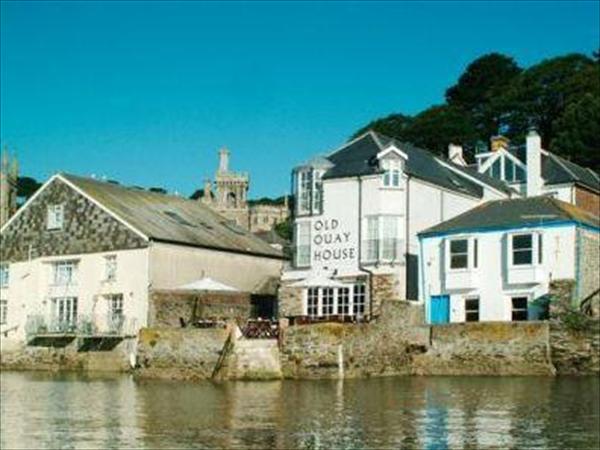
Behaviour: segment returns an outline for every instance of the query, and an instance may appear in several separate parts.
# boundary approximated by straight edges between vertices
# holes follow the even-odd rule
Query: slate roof
[[[568,183],[576,183],[596,191],[600,191],[600,176],[592,170],[581,166],[550,152],[544,152],[542,155],[542,177],[547,185],[554,185]],[[526,148],[524,144],[520,146],[512,146],[507,150],[525,164],[526,162]]]
[[[596,228],[600,228],[600,218],[576,206],[548,196],[533,197],[492,201],[485,203],[451,219],[424,230],[418,233],[420,237],[445,234],[452,234],[475,230],[482,231],[489,229],[519,228],[531,226],[540,226],[568,221],[590,226]]]
[[[334,166],[325,172],[322,179],[330,179],[377,174],[381,172],[377,164],[376,155],[392,144],[408,155],[408,159],[406,165],[405,172],[414,177],[454,191],[481,198],[483,194],[483,188],[478,184],[459,174],[440,163],[441,158],[428,151],[407,142],[401,142],[384,135],[371,131],[345,145],[340,149],[327,156],[327,158]],[[492,187],[507,193],[513,192],[507,185],[488,176],[457,165],[448,161],[443,162],[454,167],[458,171],[466,174]]]
[[[58,175],[82,191],[132,227],[153,240],[257,255],[283,258],[282,253],[248,231],[230,222],[198,201],[142,190],[69,174]]]

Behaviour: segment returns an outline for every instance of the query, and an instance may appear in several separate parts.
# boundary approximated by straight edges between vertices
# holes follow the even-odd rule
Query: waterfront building
[[[11,157],[7,149],[2,150],[0,166],[0,227],[16,212],[18,205],[18,178],[19,176],[18,161],[15,156]]]
[[[247,197],[250,181],[248,173],[231,171],[229,167],[230,151],[223,147],[219,152],[219,163],[214,182],[209,179],[205,180],[204,187],[200,201],[240,226],[254,233],[269,231],[276,225],[287,220],[289,216],[289,208],[286,196],[282,202],[271,201],[267,202],[255,201],[248,201]]]
[[[293,170],[293,180],[295,204],[294,231],[294,256],[291,265],[284,271],[279,296],[281,315],[289,317],[308,316],[313,318],[332,316],[376,316],[382,299],[418,299],[418,232],[462,213],[486,201],[518,195],[503,182],[409,144],[369,131],[325,156],[314,158]]]
[[[585,168],[543,149],[541,145],[541,139],[537,132],[533,130],[528,133],[525,146],[511,146],[509,140],[502,136],[492,137],[489,151],[480,152],[475,155],[477,170],[494,178],[505,182],[523,196],[529,196],[550,195],[562,201],[576,205],[596,215],[600,215],[600,176],[589,168]],[[451,152],[457,160],[462,159],[462,149],[458,146],[451,146]]]
[[[78,333],[84,328],[90,333],[135,335],[140,327],[148,326],[151,292],[173,290],[206,276],[227,284],[243,292],[252,294],[279,277],[283,261],[282,253],[239,226],[235,225],[200,202],[67,174],[57,174],[50,178],[0,230],[0,293],[2,318],[0,327],[3,337],[22,341],[40,333]]]
[[[539,196],[516,199],[491,201],[419,233],[421,248],[422,287],[420,297],[425,304],[426,317],[429,323],[484,321],[517,321],[543,318],[550,281],[564,279],[575,280],[573,299],[580,301],[591,295],[597,295],[600,287],[600,218],[584,209],[549,196]]]

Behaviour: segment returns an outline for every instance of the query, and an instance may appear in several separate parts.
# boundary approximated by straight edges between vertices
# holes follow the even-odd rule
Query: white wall
[[[278,259],[192,247],[153,242],[149,247],[150,257],[149,275],[151,288],[156,289],[172,289],[207,276],[243,291],[252,292],[259,288],[268,277],[280,277],[283,261]]]
[[[548,292],[549,283],[552,279],[575,278],[575,225],[567,225],[534,229],[528,229],[471,233],[464,235],[458,234],[440,237],[426,237],[422,239],[422,271],[424,278],[419,300],[428,302],[431,295],[450,295],[451,306],[449,319],[453,322],[464,322],[464,301],[466,297],[474,296],[480,299],[480,321],[511,320],[511,296],[526,295],[534,299]],[[508,284],[507,261],[507,234],[516,231],[530,231],[542,233],[543,261],[536,270],[538,282],[532,278],[528,282],[517,284]],[[463,274],[465,282],[462,289],[447,287],[448,271],[444,257],[445,251],[445,241],[450,238],[457,238],[463,236],[478,239],[478,267]]]
[[[147,322],[148,267],[148,249],[136,249],[110,252],[39,258],[29,261],[13,263],[9,265],[9,287],[0,290],[0,296],[8,301],[8,320],[0,331],[11,330],[6,338],[21,341],[25,339],[25,326],[28,316],[39,315],[49,322],[51,311],[51,298],[56,297],[73,296],[78,298],[78,318],[88,318],[101,328],[105,326],[108,309],[108,302],[103,296],[110,294],[123,294],[123,302],[126,331],[134,333]],[[59,261],[77,261],[77,270],[73,284],[66,286],[53,286],[52,263]],[[115,255],[117,262],[117,272],[115,281],[105,281],[105,264],[107,255]]]

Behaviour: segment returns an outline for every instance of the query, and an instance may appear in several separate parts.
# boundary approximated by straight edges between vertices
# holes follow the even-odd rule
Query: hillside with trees
[[[600,172],[600,56],[597,51],[592,57],[580,54],[570,54],[545,60],[528,68],[521,68],[512,57],[497,53],[484,55],[471,62],[455,84],[446,90],[445,103],[429,107],[415,116],[411,116],[398,112],[373,121],[352,135],[357,136],[370,129],[422,146],[440,154],[445,154],[449,143],[462,144],[468,157],[473,155],[477,146],[485,146],[492,135],[503,134],[516,143],[522,143],[529,128],[535,126],[542,137],[544,147],[572,161]]]

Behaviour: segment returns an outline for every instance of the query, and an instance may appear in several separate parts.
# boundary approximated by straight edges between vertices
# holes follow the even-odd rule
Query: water
[[[222,384],[149,381],[137,382],[127,375],[97,376],[7,372],[0,375],[1,448],[257,448],[301,449],[416,448],[438,449],[449,448],[598,448],[600,444],[600,383],[598,378],[542,378],[426,377],[333,381],[239,382]]]

